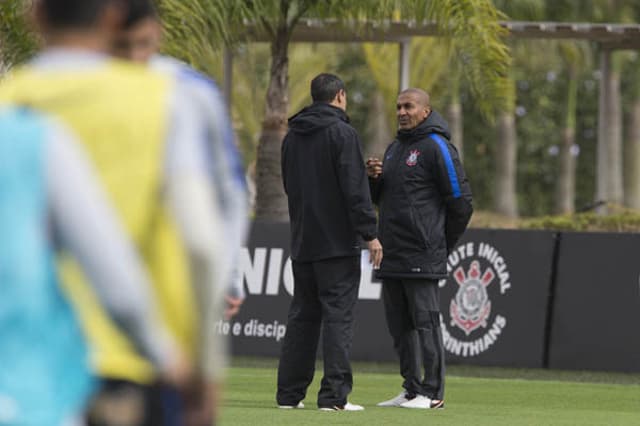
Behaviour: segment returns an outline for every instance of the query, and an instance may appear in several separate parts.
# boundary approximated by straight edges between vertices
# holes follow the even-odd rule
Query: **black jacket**
[[[344,111],[325,103],[315,103],[301,111],[289,120],[289,130],[282,144],[282,172],[284,188],[288,198],[291,233],[291,256],[293,260],[304,262],[344,256],[356,256],[360,254],[359,236],[368,241],[376,238],[376,218],[369,191],[367,177],[358,136]]]
[[[383,162],[383,174],[377,179],[369,179],[373,199],[380,209],[379,237],[383,247],[383,261],[377,277],[418,278],[442,279],[446,277],[446,258],[466,228],[472,213],[472,202],[471,191],[456,149],[449,141],[450,136],[447,124],[437,112],[432,111],[427,119],[409,131],[399,130],[395,141],[386,150]]]

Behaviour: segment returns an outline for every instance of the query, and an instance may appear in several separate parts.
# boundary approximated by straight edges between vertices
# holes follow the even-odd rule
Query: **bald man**
[[[384,154],[384,162],[376,158],[367,159],[367,170],[373,202],[379,206],[379,238],[386,252],[376,276],[383,280],[383,297],[388,328],[400,359],[400,371],[403,378],[403,390],[396,396],[377,405],[384,407],[398,407],[420,409],[440,409],[444,407],[444,386],[445,362],[440,322],[438,281],[447,277],[446,263],[447,257],[466,228],[473,210],[471,191],[456,149],[449,141],[450,135],[446,121],[437,112],[432,110],[428,93],[420,89],[412,88],[400,93],[397,99],[398,134]]]

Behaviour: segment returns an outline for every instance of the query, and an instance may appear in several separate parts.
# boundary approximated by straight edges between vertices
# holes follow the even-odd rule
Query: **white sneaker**
[[[304,406],[303,402],[300,402],[296,405],[279,405],[278,408],[283,409],[303,409],[304,407]]]
[[[364,407],[360,405],[353,404],[349,402],[345,403],[347,404],[341,406],[337,405],[330,407],[320,407],[319,410],[324,411],[363,411]]]
[[[444,400],[431,399],[422,395],[418,395],[414,398],[404,403],[400,404],[400,407],[406,408],[425,409],[444,409]]]
[[[401,392],[395,397],[391,399],[378,403],[377,406],[382,407],[398,407],[402,404],[410,400],[406,398],[407,394],[405,390],[404,390]]]

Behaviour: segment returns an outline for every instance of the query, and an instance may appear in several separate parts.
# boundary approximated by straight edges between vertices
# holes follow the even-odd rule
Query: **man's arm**
[[[288,140],[286,135],[282,143],[281,150],[281,175],[283,186],[284,191],[288,196],[287,175],[286,170],[288,150]]]
[[[359,138],[355,130],[343,128],[333,135],[337,153],[336,166],[338,181],[348,208],[351,222],[357,233],[367,242],[370,253],[370,259],[375,268],[379,267],[382,260],[382,247],[377,239],[376,216],[371,200],[368,185],[369,185],[361,150]]]
[[[248,216],[249,212],[248,191],[241,156],[237,148],[232,123],[221,95],[216,88],[211,95],[213,105],[212,144],[219,148],[218,155],[214,154],[214,158],[218,158],[214,169],[218,171],[216,180],[219,184],[218,192],[223,214],[223,218],[228,241],[232,243],[229,264],[231,270],[228,281],[227,300],[235,310],[232,314],[235,314],[246,295],[242,281],[235,279],[234,274],[242,247],[246,242],[249,226]],[[227,316],[231,312],[228,308]]]
[[[379,203],[383,188],[384,183],[382,175],[383,169],[383,160],[376,158],[369,158],[366,164],[367,170],[367,174],[369,178],[369,185],[372,202],[378,205]],[[388,155],[395,150],[396,142],[392,142],[385,150],[383,155],[383,159],[387,159]]]
[[[379,202],[382,185],[382,169],[383,165],[382,161],[377,158],[368,158],[366,164],[369,186],[370,193],[373,203],[378,204]]]
[[[222,266],[226,268],[227,298],[230,305],[236,312],[245,297],[245,293],[242,281],[233,276],[234,270],[238,260],[241,247],[245,244],[249,228],[248,216],[249,212],[248,192],[241,156],[237,148],[231,119],[228,114],[222,95],[214,82],[188,68],[183,76],[192,81],[197,79],[192,86],[199,92],[193,96],[199,96],[202,105],[201,118],[203,127],[207,129],[207,136],[209,140],[211,167],[213,182],[216,189],[216,196],[224,225],[225,240],[227,244],[227,260]]]
[[[471,189],[457,152],[454,146],[443,137],[434,133],[430,138],[435,142],[434,157],[434,175],[439,191],[443,198],[446,206],[446,227],[445,231],[448,252],[451,252],[466,229],[473,212]]]
[[[166,197],[189,258],[193,289],[200,314],[197,362],[198,371],[209,381],[218,382],[223,379],[227,361],[226,338],[217,334],[214,329],[215,321],[222,318],[223,295],[229,279],[227,262],[226,245],[224,226],[218,201],[217,188],[212,182],[211,175],[210,142],[203,130],[199,114],[200,110],[192,98],[184,96],[184,90],[178,86],[171,101],[172,106],[165,155],[164,183]]]
[[[182,62],[174,58],[155,54],[150,63],[151,67],[178,80],[176,98],[188,98],[192,106],[189,110],[194,114],[192,128],[198,128],[201,133],[198,137],[205,141],[203,153],[206,164],[205,168],[215,190],[215,203],[220,219],[224,224],[222,231],[227,250],[219,255],[223,259],[220,263],[220,276],[225,276],[223,280],[226,290],[229,303],[227,314],[236,313],[245,297],[243,283],[234,276],[234,268],[238,261],[241,247],[245,244],[249,228],[248,212],[249,208],[248,191],[240,154],[235,143],[235,136],[230,118],[222,94],[213,80]]]
[[[354,129],[338,128],[332,136],[336,139],[335,144],[337,153],[336,160],[336,168],[339,184],[348,209],[351,222],[355,230],[366,242],[376,238],[376,216],[372,204],[368,186],[368,181],[360,146],[360,142],[357,134]]]

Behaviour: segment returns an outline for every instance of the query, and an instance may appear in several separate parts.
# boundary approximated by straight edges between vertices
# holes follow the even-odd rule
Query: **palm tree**
[[[515,115],[516,106],[515,103],[515,82],[513,78],[510,78],[510,86],[512,94],[511,100],[499,114],[497,124],[496,165],[496,176],[495,180],[496,184],[493,203],[495,212],[501,215],[514,218],[518,216],[518,209],[516,185],[517,163],[517,137]]]
[[[448,86],[449,90],[448,102],[446,109],[446,116],[451,134],[451,141],[456,146],[461,161],[464,161],[464,143],[463,120],[463,114],[461,98],[461,87],[462,73],[460,61],[452,61],[451,66],[452,64]]]
[[[625,193],[625,205],[633,209],[640,210],[640,77],[637,76],[637,67],[633,90],[633,99],[629,113],[629,118],[627,130],[627,140],[625,146]]]
[[[388,19],[394,16],[408,17],[415,22],[435,21],[443,33],[465,40],[463,49],[467,59],[466,71],[489,116],[493,107],[499,104],[505,96],[504,78],[509,61],[508,51],[501,39],[504,32],[497,21],[502,17],[488,0],[268,0],[159,0],[169,37],[177,44],[183,43],[184,50],[195,50],[201,45],[211,45],[212,41],[227,42],[239,39],[245,30],[247,21],[256,24],[266,35],[271,47],[270,77],[266,97],[265,112],[257,154],[257,194],[256,217],[280,221],[287,218],[286,198],[282,192],[280,162],[280,146],[286,130],[289,101],[288,69],[289,65],[288,52],[293,30],[303,17],[320,18],[329,17],[345,22],[360,22],[364,19]]]
[[[624,163],[622,98],[620,89],[621,71],[629,56],[621,52],[612,52],[601,48],[600,55],[601,64],[609,71],[602,79],[600,86],[601,90],[606,89],[609,96],[605,96],[600,106],[601,124],[606,119],[608,128],[598,127],[598,148],[596,194],[596,199],[620,204],[629,199],[625,194],[624,173],[623,167]],[[593,4],[591,10],[592,20],[598,22],[633,22],[639,11],[636,2],[617,0],[590,0]],[[604,207],[598,211],[606,214],[608,210]]]
[[[245,100],[260,99],[265,97],[269,76],[269,63],[270,51],[268,43],[254,43],[237,46],[233,52],[233,83],[232,99],[242,100],[231,104],[231,114],[240,149],[248,169],[253,204],[255,201],[255,168],[256,152],[261,131],[261,124],[264,118],[264,110],[258,102],[249,102]],[[290,90],[293,95],[289,101],[291,109],[295,111],[310,103],[309,88],[309,81],[317,74],[318,70],[335,68],[343,49],[336,49],[333,44],[293,44],[290,54]],[[217,80],[222,78],[222,59],[216,50],[204,51],[192,56],[195,52],[181,50],[181,46],[171,42],[163,43],[163,52],[187,61],[201,71]]]
[[[603,102],[598,106],[600,115],[598,133],[598,168],[596,190],[596,199],[622,205],[624,197],[623,191],[622,146],[622,111],[620,86],[622,59],[621,54],[600,49],[600,60],[606,64],[604,68],[609,70],[601,76],[600,89],[605,90],[608,95],[604,97]],[[602,127],[601,123],[606,122],[608,127]],[[606,209],[602,209],[601,213],[606,213]]]
[[[334,46],[325,45],[297,44],[290,49],[290,72],[289,87],[292,94],[289,100],[289,107],[295,112],[311,102],[309,91],[309,82],[317,74],[318,70],[335,68],[338,55]],[[252,59],[245,57],[234,60],[235,68],[234,79],[238,82],[234,86],[234,99],[244,100],[255,99],[259,96],[265,97],[270,70],[264,68],[264,63],[260,66],[255,62],[269,56],[269,48],[261,43],[258,59]],[[253,172],[255,172],[255,159],[256,149],[259,145],[261,131],[260,126],[264,119],[264,111],[256,102],[235,102],[232,107],[234,121],[242,126],[244,130],[249,130],[242,138],[246,145],[243,151],[251,163]],[[251,183],[253,188],[258,182],[255,175],[250,175]],[[246,152],[250,142],[253,152]],[[260,75],[256,75],[257,68],[261,68]],[[252,199],[254,210],[256,200]]]
[[[588,55],[585,49],[589,49],[586,45],[573,42],[558,42],[559,55],[562,57],[567,75],[568,84],[566,98],[565,121],[559,146],[559,175],[557,181],[554,208],[556,214],[572,214],[575,209],[575,186],[576,154],[574,150],[576,130],[576,122],[578,87],[578,71],[584,67]]]
[[[512,74],[509,79],[509,93],[508,102],[498,116],[497,129],[496,158],[496,185],[493,203],[495,213],[509,217],[518,217],[517,187],[516,183],[517,171],[517,138],[515,114],[516,106],[516,97],[515,82]],[[544,16],[544,6],[541,2],[533,0],[495,0],[496,4],[507,16],[522,20],[537,20]],[[527,56],[532,56],[527,53],[527,55],[519,55],[521,59],[527,60]]]
[[[369,112],[368,125],[366,129],[366,136],[369,142],[365,148],[365,157],[371,157],[382,158],[384,152],[393,138],[392,126],[388,113],[388,103],[381,90],[376,89],[372,96]]]
[[[636,71],[639,69],[640,61],[637,54],[629,60],[626,65],[629,67],[630,71],[627,75],[632,76],[631,92],[632,98],[630,109],[627,118],[627,130],[624,151],[624,157],[625,161],[624,166],[624,204],[628,207],[640,210],[640,74]],[[628,15],[637,22],[640,17],[640,4],[636,2],[629,6]]]

